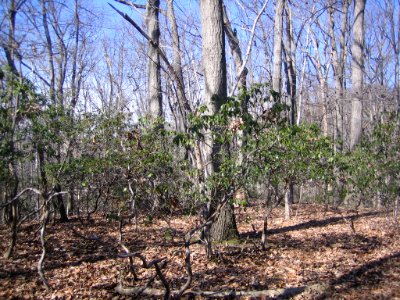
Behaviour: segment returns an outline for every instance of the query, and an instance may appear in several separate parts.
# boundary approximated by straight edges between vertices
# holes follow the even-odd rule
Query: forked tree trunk
[[[361,137],[362,133],[363,91],[363,81],[364,63],[363,59],[364,43],[365,30],[364,27],[364,13],[366,0],[355,0],[354,17],[353,33],[352,56],[352,84],[353,96],[351,116],[350,141],[350,149],[352,150],[358,143]]]
[[[224,29],[222,0],[200,0],[202,31],[202,39],[203,59],[205,83],[205,103],[208,109],[208,113],[212,115],[218,112],[222,104],[226,101],[227,93],[226,68]],[[228,203],[222,210],[216,221],[211,227],[209,231],[211,240],[218,241],[229,239],[238,236],[233,209]],[[219,170],[219,163],[218,158],[221,146],[213,139],[210,132],[206,132],[205,155],[205,177],[209,177]],[[212,213],[222,198],[221,191],[209,191],[210,201],[208,214]]]

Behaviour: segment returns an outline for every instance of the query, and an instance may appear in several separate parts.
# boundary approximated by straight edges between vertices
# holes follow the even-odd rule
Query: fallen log
[[[311,286],[291,287],[281,289],[277,289],[250,291],[237,291],[233,290],[227,291],[210,291],[190,290],[186,290],[183,294],[183,296],[187,295],[204,297],[211,298],[238,297],[263,297],[282,298],[284,299],[293,297],[302,293],[308,290],[318,290],[320,285],[316,284]],[[162,297],[166,294],[164,289],[147,288],[142,286],[136,287],[123,287],[122,285],[118,285],[115,289],[115,292],[121,295],[129,296],[133,296],[145,295],[151,297]],[[173,290],[170,293],[172,299],[180,292],[177,290]]]

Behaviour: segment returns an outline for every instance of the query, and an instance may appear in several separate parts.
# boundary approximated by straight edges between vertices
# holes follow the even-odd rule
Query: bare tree
[[[204,100],[208,109],[208,113],[212,115],[218,112],[222,104],[226,101],[227,93],[226,65],[224,32],[223,11],[222,0],[200,0],[202,31],[203,64],[205,81],[204,94]],[[210,236],[212,240],[220,241],[237,236],[237,229],[232,206],[227,204],[221,212],[213,224],[210,229]],[[219,170],[219,154],[221,146],[213,139],[209,131],[206,135],[204,151],[205,153],[205,166],[206,178],[210,176]],[[209,196],[211,197],[209,205],[209,210],[208,215],[212,214],[223,196],[219,191],[212,191]]]

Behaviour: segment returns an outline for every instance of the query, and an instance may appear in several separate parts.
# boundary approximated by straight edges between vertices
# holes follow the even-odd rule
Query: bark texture
[[[339,38],[339,49],[338,49],[335,30],[335,21],[334,14],[335,10],[334,8],[335,2],[332,0],[328,9],[328,19],[329,35],[332,49],[333,67],[335,90],[335,125],[334,138],[336,142],[335,145],[335,151],[342,151],[342,147],[340,142],[343,138],[343,133],[344,115],[343,108],[344,86],[345,58],[346,56],[346,41],[348,21],[349,0],[343,0],[341,9],[342,11],[341,24]]]
[[[146,12],[146,22],[148,35],[153,43],[149,42],[148,47],[148,56],[149,60],[148,65],[148,96],[149,112],[150,116],[154,118],[162,116],[162,104],[161,81],[161,74],[160,59],[157,48],[159,44],[160,33],[159,24],[159,10],[160,0],[149,0],[147,5]]]
[[[353,95],[351,119],[350,138],[350,149],[352,149],[356,146],[360,139],[362,134],[362,119],[363,103],[362,105],[363,97],[363,80],[364,66],[363,55],[365,34],[364,21],[364,13],[366,0],[355,0],[354,17],[353,33],[352,56],[352,83]]]
[[[276,5],[274,21],[274,35],[273,58],[273,69],[272,88],[274,91],[280,93],[281,91],[281,83],[282,61],[282,48],[283,26],[283,15],[285,4],[285,0],[277,0]]]
[[[204,93],[205,99],[205,103],[208,109],[208,113],[212,115],[218,112],[221,106],[226,99],[227,95],[226,66],[223,13],[222,0],[200,0],[202,31],[202,38],[203,60],[205,83]],[[232,206],[226,205],[221,212],[216,221],[212,226],[210,230],[211,236],[211,240],[218,241],[225,240],[237,235],[237,231]],[[219,169],[219,154],[221,146],[213,140],[210,132],[207,132],[204,150],[205,156],[205,177],[210,176]],[[209,208],[209,213],[212,213],[223,195],[218,191],[211,191],[211,202]]]

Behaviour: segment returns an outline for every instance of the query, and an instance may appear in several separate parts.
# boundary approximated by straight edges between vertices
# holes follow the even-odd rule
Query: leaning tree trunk
[[[224,33],[223,11],[222,0],[200,0],[202,31],[202,39],[203,59],[205,83],[205,103],[208,109],[208,113],[212,115],[218,112],[222,104],[226,101],[227,93],[226,68],[225,46]],[[233,209],[228,203],[222,210],[217,219],[210,228],[210,238],[214,241],[219,241],[237,237],[238,234]],[[206,178],[219,171],[219,155],[221,147],[212,137],[210,132],[206,132],[205,155],[205,172]],[[212,213],[223,198],[221,191],[209,191],[210,201],[208,214]]]
[[[149,0],[147,5],[146,20],[148,35],[154,44],[153,46],[151,42],[149,42],[148,47],[148,99],[149,111],[150,117],[154,118],[161,117],[163,113],[162,110],[161,77],[160,69],[161,71],[160,60],[157,48],[159,44],[160,33],[159,24],[159,10],[160,0]]]
[[[232,29],[232,26],[227,14],[225,5],[223,7],[224,29],[231,51],[232,56],[234,61],[236,76],[236,81],[238,81],[238,87],[241,93],[246,92],[247,88],[247,78],[248,70],[245,66],[242,72],[243,60],[242,53],[236,31]],[[237,134],[238,134],[237,142],[237,146],[240,150],[239,155],[237,161],[237,166],[242,166],[244,158],[242,149],[244,149],[245,145],[245,140],[244,131],[240,129]],[[241,115],[243,116],[248,113],[248,104],[249,98],[245,93],[245,97],[241,97]]]
[[[363,106],[362,102],[363,98],[363,76],[364,64],[363,60],[364,40],[365,31],[364,26],[364,13],[366,0],[355,0],[354,17],[353,33],[352,56],[352,82],[353,96],[351,116],[350,141],[350,149],[354,148],[360,140],[362,132],[362,116]]]
[[[171,28],[171,33],[173,53],[173,68],[175,71],[177,78],[180,82],[176,83],[177,87],[176,92],[178,108],[177,112],[178,116],[178,124],[177,129],[182,132],[186,132],[187,128],[188,116],[191,110],[189,105],[186,99],[185,93],[185,89],[183,73],[182,64],[180,45],[179,34],[174,8],[173,0],[167,0],[167,10]]]

